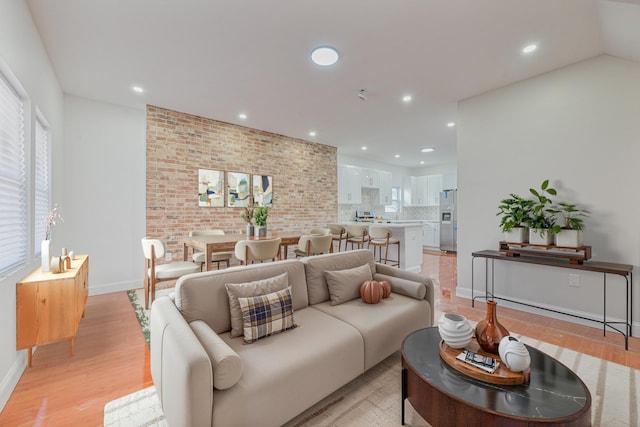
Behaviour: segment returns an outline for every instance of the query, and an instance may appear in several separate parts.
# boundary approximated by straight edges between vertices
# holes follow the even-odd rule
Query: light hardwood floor
[[[104,405],[114,399],[152,385],[149,369],[149,352],[139,328],[135,315],[125,292],[109,294],[89,297],[85,317],[81,322],[75,342],[75,357],[68,358],[67,343],[63,342],[40,347],[33,357],[33,367],[26,370],[0,416],[0,426],[102,426]],[[622,336],[611,331],[602,337],[602,329],[587,327],[505,308],[498,307],[499,319],[509,330],[629,366],[640,369],[640,338],[631,338],[629,351],[625,351]],[[439,283],[436,289],[436,310],[457,312],[476,322],[485,317],[485,304],[479,303],[472,309],[469,300],[455,297],[456,271],[456,256],[424,253],[423,273],[437,278]]]

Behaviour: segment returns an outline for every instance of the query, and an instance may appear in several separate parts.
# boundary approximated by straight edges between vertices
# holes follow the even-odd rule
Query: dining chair
[[[341,251],[341,242],[345,239],[345,251],[346,249],[346,230],[344,226],[337,224],[328,224],[328,227],[333,238],[333,242],[338,241],[337,249],[337,253]]]
[[[374,260],[376,256],[376,249],[379,249],[378,260],[376,261],[393,266],[400,266],[400,240],[391,237],[392,232],[389,228],[383,227],[373,226],[369,228],[368,243],[368,248],[373,247]],[[389,246],[391,244],[396,244],[398,247],[398,260],[388,259]],[[385,255],[383,260],[382,258],[382,249],[385,248]]]
[[[234,255],[234,251],[227,251],[225,252],[215,252],[211,253],[211,261],[217,263],[217,269],[220,269],[220,263],[224,261],[227,267],[231,266],[230,265],[230,260]],[[194,230],[189,232],[189,237],[198,236],[206,236],[223,235],[226,233],[222,230],[214,229],[212,230]],[[193,263],[199,263],[202,271],[202,266],[204,266],[205,260],[205,252],[195,252],[192,257]]]
[[[356,244],[358,249],[362,248],[367,241],[368,227],[360,225],[351,224],[346,227],[346,236],[345,251],[347,248],[347,246],[350,242],[352,250]]]
[[[241,240],[236,243],[235,248],[235,257],[241,261],[245,265],[258,261],[262,262],[266,260],[270,260],[274,261],[280,258],[280,252],[281,238],[277,238],[273,239],[253,240]]]
[[[331,234],[331,230],[328,228],[312,228],[309,232],[310,235],[326,235]]]
[[[327,253],[333,253],[333,237],[329,233],[324,235],[302,235],[299,240],[298,246],[294,251],[296,257],[302,257]]]
[[[141,238],[142,247],[145,258],[145,277],[144,281],[145,293],[145,308],[149,310],[149,304],[155,299],[156,283],[165,281],[176,280],[183,275],[200,272],[200,266],[188,261],[178,261],[162,264],[156,264],[156,260],[165,258],[165,248],[163,243],[159,239],[145,238]]]

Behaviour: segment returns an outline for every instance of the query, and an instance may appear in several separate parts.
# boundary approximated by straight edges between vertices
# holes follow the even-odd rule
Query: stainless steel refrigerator
[[[440,193],[440,247],[441,251],[450,252],[457,252],[457,211],[456,207],[457,201],[457,190],[445,190]]]

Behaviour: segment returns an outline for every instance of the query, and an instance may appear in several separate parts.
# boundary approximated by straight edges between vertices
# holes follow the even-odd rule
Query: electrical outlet
[[[166,252],[166,256],[165,258],[167,262],[171,262],[172,260],[172,253],[168,252]]]
[[[580,276],[577,274],[569,274],[569,286],[576,287],[580,287]]]

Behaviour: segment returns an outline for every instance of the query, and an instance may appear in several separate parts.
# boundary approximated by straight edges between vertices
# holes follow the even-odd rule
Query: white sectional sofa
[[[193,426],[277,426],[281,425],[400,349],[403,339],[415,330],[433,325],[434,284],[428,278],[374,262],[371,252],[365,249],[291,260],[186,275],[177,282],[174,296],[157,298],[151,309],[151,373],[170,427]],[[231,337],[231,314],[227,284],[240,284],[264,280],[269,281],[286,276],[293,307],[293,318],[297,327],[262,338],[250,344],[242,337]],[[362,272],[366,264],[374,280],[390,280],[392,287],[391,295],[377,304],[367,304],[354,294],[354,271]]]

